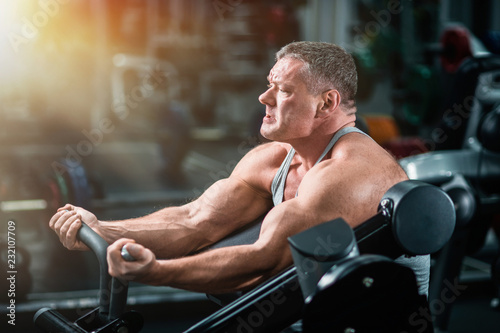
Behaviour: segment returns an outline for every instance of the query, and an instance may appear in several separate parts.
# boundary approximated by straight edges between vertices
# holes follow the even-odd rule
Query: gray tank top
[[[430,255],[424,255],[422,256],[408,257],[402,256],[396,259],[395,262],[413,269],[416,277],[420,295],[428,295],[430,268]],[[283,201],[285,184],[291,163],[295,154],[295,150],[291,148],[277,172],[271,185],[272,196],[275,207]],[[322,161],[328,152],[332,149],[335,144],[343,135],[354,132],[363,134],[368,136],[366,133],[354,127],[345,127],[336,132],[336,133],[328,144],[324,151],[316,162],[315,165]]]

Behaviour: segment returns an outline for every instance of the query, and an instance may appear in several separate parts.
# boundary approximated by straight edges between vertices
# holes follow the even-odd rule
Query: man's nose
[[[259,100],[262,104],[270,106],[274,106],[275,102],[275,100],[271,91],[271,89],[269,89],[267,90],[259,96]]]

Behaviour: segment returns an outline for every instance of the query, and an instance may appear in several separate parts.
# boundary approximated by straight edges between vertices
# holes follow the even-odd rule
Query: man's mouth
[[[263,124],[268,124],[274,122],[274,120],[272,119],[274,119],[271,115],[266,113],[266,115],[262,118]]]
[[[266,113],[266,114],[263,119],[265,121],[273,121],[275,118],[271,115]]]

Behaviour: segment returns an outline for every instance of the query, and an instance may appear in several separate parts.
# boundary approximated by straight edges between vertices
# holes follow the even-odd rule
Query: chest
[[[284,193],[284,201],[292,199],[296,196],[298,189],[303,178],[306,172],[304,170],[303,172],[298,168],[292,168],[294,167],[290,168],[290,169],[285,182]]]

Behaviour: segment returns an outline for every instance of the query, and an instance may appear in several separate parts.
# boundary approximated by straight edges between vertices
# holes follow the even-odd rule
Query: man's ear
[[[321,98],[322,100],[318,108],[317,113],[317,117],[323,117],[328,115],[338,108],[339,104],[340,106],[341,98],[340,93],[336,90],[335,89],[331,89],[331,90],[326,91],[321,94]]]

